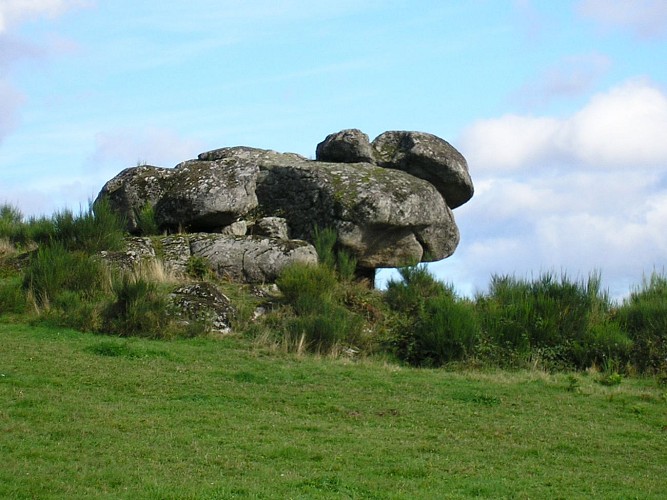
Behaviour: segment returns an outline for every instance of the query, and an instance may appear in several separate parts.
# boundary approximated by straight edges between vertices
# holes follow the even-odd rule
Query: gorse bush
[[[159,227],[156,221],[153,204],[147,203],[140,211],[137,218],[137,225],[140,235],[145,236],[159,235],[160,233]]]
[[[169,310],[170,305],[167,294],[163,292],[157,284],[126,273],[114,281],[113,288],[113,295],[114,299],[106,308],[103,314],[104,318],[104,328],[106,332],[124,336],[139,336],[153,338],[167,338],[178,335],[178,331],[174,327],[174,321]]]
[[[479,334],[479,330],[474,311],[469,303],[456,297],[452,287],[437,281],[424,265],[418,265],[400,269],[401,281],[392,280],[387,284],[386,301],[397,314],[394,326],[394,332],[390,340],[390,344],[399,358],[415,366],[439,366],[447,362],[463,360],[473,352]]]
[[[493,276],[488,294],[477,298],[477,307],[484,332],[498,347],[511,351],[510,359],[522,358],[526,360],[537,354],[550,367],[581,368],[606,362],[611,358],[620,359],[626,357],[630,341],[617,326],[609,321],[610,302],[607,294],[601,290],[599,274],[592,273],[586,281],[573,281],[563,274],[558,280],[553,274],[545,273],[536,280],[530,281],[507,276]]]
[[[294,316],[287,318],[282,328],[290,340],[290,345],[299,345],[302,338],[308,350],[318,352],[329,352],[340,343],[355,344],[360,340],[363,322],[362,318],[344,306],[341,286],[333,269],[323,264],[313,265],[296,264],[286,268],[276,282],[286,301],[294,312]]]
[[[124,244],[124,224],[116,214],[110,209],[109,202],[105,199],[95,204],[91,203],[87,211],[82,211],[77,217],[70,211],[63,211],[55,214],[53,218],[54,230],[51,240],[60,243],[69,250],[77,250],[92,254],[104,250],[120,250]]]
[[[28,267],[25,272],[23,282],[24,288],[30,292],[39,307],[47,308],[61,294],[67,292],[74,292],[86,299],[94,299],[98,294],[103,293],[108,282],[108,274],[104,265],[98,260],[91,257],[80,251],[68,251],[62,243],[53,243],[41,246],[33,256]]]
[[[662,275],[654,272],[648,279],[645,278],[641,286],[630,295],[616,312],[616,318],[622,329],[628,333],[634,344],[631,356],[631,361],[636,368],[642,372],[659,373],[667,373],[667,276]]]
[[[349,281],[354,279],[357,266],[357,260],[346,251],[341,249],[336,249],[337,239],[337,232],[332,228],[326,228],[322,229],[315,227],[313,233],[313,243],[318,255],[319,262],[329,269],[336,270],[340,278],[344,281]]]
[[[23,217],[20,211],[15,207],[9,204],[0,205],[0,239],[4,239],[15,245],[24,245],[28,239],[28,232],[26,226],[22,221]]]

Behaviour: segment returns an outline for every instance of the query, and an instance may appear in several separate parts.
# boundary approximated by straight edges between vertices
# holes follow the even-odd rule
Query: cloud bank
[[[573,270],[585,276],[593,270],[614,269],[615,279],[610,285],[611,294],[617,297],[630,292],[630,285],[639,283],[643,273],[651,273],[651,263],[662,263],[667,252],[667,123],[667,95],[657,86],[646,80],[630,80],[607,91],[593,96],[582,108],[566,117],[511,115],[476,122],[463,133],[459,145],[469,162],[476,189],[475,199],[456,211],[463,238],[457,256],[462,275],[456,280],[475,283],[478,289],[485,288],[492,273],[526,275],[544,270]]]
[[[471,164],[486,172],[512,171],[563,164],[571,166],[606,169],[611,168],[642,167],[665,168],[667,159],[667,95],[657,86],[645,80],[630,80],[604,93],[595,95],[581,110],[565,118],[530,116],[512,114],[493,119],[478,121],[466,130],[461,136],[461,147],[468,151]]]
[[[47,16],[53,17],[59,15],[72,8],[85,6],[89,3],[84,0],[3,0],[0,4],[0,34],[2,34],[13,26],[22,21],[36,17]]]
[[[646,40],[661,38],[667,35],[667,3],[663,0],[581,0],[577,6],[577,10],[579,14],[596,22],[607,28],[617,28],[629,31],[638,38]]]

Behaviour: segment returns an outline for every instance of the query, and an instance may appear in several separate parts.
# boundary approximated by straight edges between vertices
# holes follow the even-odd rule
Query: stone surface
[[[237,221],[223,228],[220,232],[220,234],[234,236],[243,236],[247,234],[248,230],[248,223],[245,221]]]
[[[439,260],[453,254],[459,241],[459,233],[451,209],[465,203],[474,192],[464,157],[447,142],[433,135],[420,132],[384,132],[370,144],[364,132],[351,128],[328,136],[317,148],[317,162],[299,155],[247,147],[229,147],[206,152],[171,169],[143,166],[125,170],[105,185],[98,198],[109,197],[112,208],[127,218],[129,230],[137,232],[137,215],[147,204],[154,207],[156,221],[162,230],[185,233],[156,240],[156,248],[173,271],[186,272],[190,257],[204,258],[219,275],[250,282],[271,282],[288,261],[316,261],[312,245],[314,228],[331,227],[337,231],[339,247],[357,258],[359,276],[370,276],[373,269],[380,267],[398,267],[422,261]]]
[[[439,192],[430,183],[401,171],[382,168],[368,163],[333,163],[288,159],[269,155],[259,161],[260,173],[257,182],[258,202],[266,213],[283,214],[288,220],[292,237],[311,241],[314,226],[331,227],[337,230],[341,247],[356,257],[360,266],[369,268],[401,266],[420,261],[425,257],[424,246],[429,248],[429,260],[439,260],[451,254],[452,241],[444,245],[440,238],[433,238],[434,232],[424,230],[432,226],[445,227],[448,234],[458,234],[453,216]]]
[[[192,256],[205,259],[209,264],[211,268],[218,276],[247,283],[257,283],[274,282],[284,268],[291,264],[296,263],[317,264],[317,254],[313,246],[304,241],[296,240],[283,240],[252,236],[240,237],[233,237],[221,235],[198,233],[190,236],[190,248]]]
[[[316,157],[317,161],[350,163],[365,162],[372,162],[372,151],[368,135],[357,129],[348,129],[327,136],[324,141],[318,144],[316,150]]]
[[[263,236],[271,238],[284,239],[289,239],[289,233],[287,219],[280,217],[264,217],[257,220],[251,228],[251,234],[257,236]]]
[[[188,231],[218,231],[236,221],[258,205],[255,193],[255,182],[258,172],[257,167],[250,162],[238,162],[233,158],[210,161],[191,160],[177,165],[171,177],[170,189],[165,192],[155,206],[155,217],[159,227],[174,230],[184,229]]]
[[[238,313],[229,298],[222,293],[215,285],[207,282],[195,282],[180,286],[171,293],[171,298],[177,315],[187,321],[204,321],[214,332],[231,333],[232,329],[232,323]]]
[[[125,219],[127,230],[131,233],[138,233],[138,218],[141,211],[146,205],[154,206],[164,195],[171,185],[171,178],[173,174],[173,169],[146,165],[128,168],[124,170],[104,185],[97,199],[106,198],[109,202],[111,208]]]
[[[127,248],[123,251],[108,252],[110,251],[103,251],[99,254],[103,260],[115,268],[126,271],[130,271],[137,268],[143,262],[156,259],[156,254],[151,239],[143,237],[129,237],[125,239]]]
[[[374,162],[383,167],[401,170],[432,183],[442,195],[450,208],[455,208],[467,202],[472,196],[474,191],[472,181],[469,175],[467,163],[463,155],[447,142],[437,136],[421,132],[397,131],[392,131],[381,134],[372,143]]]

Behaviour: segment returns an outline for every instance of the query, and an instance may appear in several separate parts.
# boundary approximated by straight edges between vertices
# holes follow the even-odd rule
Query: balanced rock
[[[419,132],[392,131],[381,134],[372,143],[374,161],[380,166],[404,171],[414,176],[425,180],[434,185],[443,196],[450,208],[455,208],[467,202],[472,196],[474,191],[472,181],[469,175],[467,163],[463,155],[447,142],[435,135]]]
[[[366,163],[334,163],[297,160],[268,152],[258,162],[260,169],[256,192],[260,206],[267,212],[285,214],[293,237],[312,241],[314,227],[332,227],[338,231],[338,245],[354,256],[362,268],[395,267],[425,260],[439,260],[450,255],[458,242],[458,232],[451,211],[440,194],[430,183],[401,171],[385,169]],[[444,227],[448,235],[457,234],[444,245],[441,238],[433,238],[434,231],[425,230],[435,226]]]
[[[368,135],[357,129],[348,129],[327,136],[324,141],[318,144],[316,150],[316,159],[319,161],[349,163],[364,162],[372,162],[372,151]]]
[[[459,242],[459,233],[451,210],[465,202],[473,195],[473,187],[464,157],[447,142],[433,135],[419,132],[386,132],[370,143],[367,135],[355,128],[328,135],[317,147],[317,161],[310,160],[300,155],[247,147],[227,147],[206,152],[171,169],[145,166],[125,170],[104,186],[97,200],[107,198],[112,208],[127,219],[129,232],[139,233],[139,215],[146,206],[153,207],[157,224],[162,231],[186,233],[166,237],[160,250],[173,270],[183,270],[192,256],[205,259],[213,270],[221,275],[248,282],[271,282],[290,262],[317,262],[312,244],[316,228],[332,227],[338,234],[337,248],[348,251],[358,262],[358,276],[372,276],[374,268],[398,267],[422,261],[440,260],[452,254]]]

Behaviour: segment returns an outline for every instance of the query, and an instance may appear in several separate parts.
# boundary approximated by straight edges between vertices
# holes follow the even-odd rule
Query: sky
[[[201,152],[227,146],[245,145],[314,157],[316,145],[330,133],[349,128],[360,128],[372,139],[386,130],[412,130],[432,133],[448,141],[466,156],[476,192],[472,200],[454,211],[462,238],[454,256],[428,266],[439,279],[453,284],[463,296],[486,292],[492,275],[533,279],[546,271],[580,280],[597,271],[613,298],[623,298],[653,271],[664,272],[667,250],[667,2],[663,0],[335,0],[142,0],[0,0],[0,202],[15,205],[27,217],[86,207],[106,181],[125,168],[144,163],[170,167]],[[378,279],[381,283],[395,274],[383,270]]]

